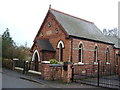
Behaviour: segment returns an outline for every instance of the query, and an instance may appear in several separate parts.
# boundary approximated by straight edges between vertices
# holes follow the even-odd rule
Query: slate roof
[[[118,48],[120,48],[120,37],[118,40]]]
[[[49,40],[37,40],[37,42],[39,46],[41,51],[55,51],[55,50]]]
[[[53,9],[50,9],[50,12],[54,15],[56,19],[61,25],[67,33],[69,36],[74,36],[88,39],[96,41],[99,41],[108,43],[113,44],[109,39],[105,37],[101,31],[96,27],[94,23],[78,18],[64,13]]]
[[[120,48],[120,38],[111,36],[106,36],[110,41],[114,43],[114,47],[116,48]]]

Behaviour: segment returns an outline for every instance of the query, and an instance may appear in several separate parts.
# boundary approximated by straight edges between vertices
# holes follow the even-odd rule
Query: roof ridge
[[[75,16],[65,13],[55,9],[51,8],[49,9],[63,14],[64,14],[72,17],[78,19],[82,20],[86,22],[94,24],[94,22],[89,21]]]

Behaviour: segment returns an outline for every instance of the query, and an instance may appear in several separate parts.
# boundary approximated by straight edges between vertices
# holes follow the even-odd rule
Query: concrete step
[[[28,70],[27,74],[32,75],[34,75],[41,76],[41,72],[36,71],[32,70]],[[17,71],[23,73],[23,71],[24,69],[19,67],[15,67],[15,71]]]

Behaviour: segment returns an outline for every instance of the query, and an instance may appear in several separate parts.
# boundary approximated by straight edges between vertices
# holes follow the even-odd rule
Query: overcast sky
[[[49,8],[50,3],[52,5],[50,6],[54,9],[70,14],[87,20],[95,23],[96,26],[101,30],[105,29],[104,28],[108,29],[112,29],[116,27],[118,27],[118,1],[120,1],[120,0],[0,0],[0,34],[4,34],[2,33],[7,29],[5,28],[9,28],[11,36],[15,42],[19,45],[24,45],[26,41],[29,47],[31,47],[33,43],[34,38],[38,31],[42,23]]]

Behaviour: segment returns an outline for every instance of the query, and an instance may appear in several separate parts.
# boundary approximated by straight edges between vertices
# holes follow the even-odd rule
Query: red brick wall
[[[120,76],[120,56],[118,55],[118,63],[116,59],[117,59],[117,55],[119,52],[120,49],[115,49],[115,61],[116,73],[118,73]]]
[[[56,66],[50,66],[50,64],[42,64],[42,78],[46,80],[62,80],[62,67]]]
[[[44,24],[43,22],[43,27],[42,27],[40,32],[44,33],[43,34],[43,36],[40,36],[40,34],[36,37],[39,38],[48,38],[52,44],[54,48],[55,49],[56,49],[55,57],[58,61],[59,59],[59,49],[57,47],[58,42],[61,40],[62,40],[65,46],[65,48],[63,50],[63,56],[64,54],[63,59],[64,63],[65,61],[69,61],[70,56],[71,54],[70,49],[71,45],[70,47],[71,43],[71,40],[70,39],[66,39],[66,35],[63,30],[63,29],[56,20],[52,14],[48,14],[47,19],[46,17]],[[58,28],[59,29],[58,34],[55,33],[55,28]],[[51,27],[48,27],[48,22],[51,22]],[[48,32],[52,32],[50,33],[48,35]]]
[[[55,66],[57,67],[50,66],[49,69],[50,67],[51,76],[51,80],[54,80],[52,79],[57,80],[62,80],[62,67]],[[54,68],[54,69],[53,70],[53,68]]]
[[[87,63],[95,61],[94,60],[94,51],[96,45],[98,48],[98,60],[103,61],[101,62],[106,62],[106,49],[109,48],[110,52],[110,62],[113,63],[114,63],[114,50],[112,45],[111,45],[100,43],[90,41],[77,39],[73,39],[73,46],[72,57],[73,59],[71,60],[75,63],[78,63],[78,47],[80,44],[81,42],[83,45],[83,63]]]
[[[70,39],[66,39],[67,35],[65,33],[63,29],[60,25],[56,20],[52,14],[48,13],[47,18],[45,18],[44,23],[43,21],[42,28],[40,30],[41,33],[42,31],[43,35],[44,36],[40,36],[40,32],[37,37],[38,38],[48,38],[52,44],[54,48],[55,49],[56,49],[55,57],[58,61],[59,57],[59,49],[57,49],[57,45],[59,40],[62,40],[64,42],[65,46],[65,48],[63,50],[63,59],[64,63],[66,61],[70,61],[71,51],[71,41]],[[93,62],[94,58],[94,52],[93,54],[94,50],[96,44],[98,47],[98,59],[102,61],[105,61],[106,59],[106,55],[105,53],[108,46],[110,50],[110,61],[111,63],[115,63],[114,60],[115,56],[114,55],[114,50],[112,46],[112,45],[105,44],[101,43],[98,43],[90,41],[75,39],[73,39],[73,49],[76,48],[78,48],[78,46],[80,42],[80,40],[83,44],[83,49],[84,47],[83,54],[84,52],[83,57],[83,62],[85,63],[89,62]],[[72,53],[73,62],[76,63],[78,62],[78,50],[73,50]],[[58,28],[59,29],[58,34],[55,33],[55,28]],[[48,22],[51,22],[51,27],[48,27]]]
[[[116,57],[118,54],[120,49],[116,49],[114,50],[115,52],[115,64],[116,62]],[[117,57],[119,58],[119,56]],[[119,59],[117,60],[119,61]]]
[[[50,64],[42,64],[42,78],[45,80],[51,80],[51,75],[52,77],[51,73]]]
[[[44,61],[49,61],[49,60],[54,58],[54,54],[56,53],[53,52],[45,52],[44,57]]]
[[[42,54],[40,51],[40,49],[37,43],[36,42],[32,50],[32,57],[35,50],[37,50],[39,54],[40,59],[41,60],[36,63],[39,63],[38,70],[40,73],[41,71],[42,65],[41,67]],[[30,68],[31,70],[35,70],[35,66],[34,63],[36,62],[32,61],[30,65],[31,65]]]
[[[32,50],[32,57],[35,50],[37,50],[39,54],[40,58],[40,63],[42,59],[42,53],[40,52],[40,48],[36,42]]]
[[[53,56],[53,52],[52,54],[48,52],[46,54],[46,59],[44,60],[48,61],[49,59],[56,58],[58,61],[59,59],[59,49],[57,47],[58,42],[61,40],[62,40],[65,46],[63,50],[63,62],[68,62],[70,61],[71,53],[72,52],[72,62],[77,63],[78,63],[78,47],[80,42],[82,42],[83,46],[83,63],[87,63],[95,61],[94,60],[94,50],[96,45],[98,48],[98,59],[102,61],[102,62],[106,62],[106,51],[108,47],[110,51],[110,63],[114,64],[115,62],[115,58],[114,60],[115,56],[113,46],[111,45],[100,43],[84,40],[76,39],[72,39],[73,41],[73,45],[71,48],[71,41],[72,43],[71,39],[68,39],[67,36],[66,32],[65,32],[61,26],[56,20],[52,14],[48,13],[47,18],[46,17],[43,23],[41,29],[40,27],[40,32],[44,33],[42,37],[40,33],[39,32],[36,38],[48,38],[56,51],[55,54],[54,58]],[[40,60],[42,60],[42,52],[41,54],[40,49],[36,43],[36,46],[33,47],[33,52],[36,48],[39,52],[40,56]],[[71,78],[71,74],[70,76],[69,74],[71,71],[69,73],[64,71],[63,72],[62,74],[63,78],[66,78],[67,75],[67,79],[69,79],[69,75]],[[59,29],[58,34],[55,33],[55,29],[57,28]],[[51,22],[51,27],[48,27],[48,22]],[[47,68],[44,69],[47,70],[48,66]],[[71,49],[72,49],[74,50],[71,51]],[[47,74],[50,72],[46,73]],[[66,76],[65,75],[66,73]]]
[[[82,72],[81,73],[85,71],[85,73],[89,73],[89,69],[93,71],[90,71],[90,72],[95,74],[98,67],[97,68],[97,63],[96,66],[94,63],[93,65],[94,59],[94,50],[96,45],[98,48],[98,58],[96,59],[100,60],[100,69],[103,74],[104,72],[102,71],[103,65],[102,67],[101,62],[104,63],[102,62],[106,63],[106,52],[107,48],[109,48],[110,54],[110,64],[111,62],[110,66],[109,64],[105,66],[105,67],[107,71],[109,65],[112,69],[111,68],[111,72],[115,72],[115,60],[114,56],[115,57],[114,53],[115,53],[114,49],[112,45],[105,44],[103,43],[99,43],[90,41],[77,39],[73,39],[73,44],[72,59],[73,63],[78,63],[79,59],[78,61],[78,47],[82,42],[83,48],[83,57],[82,62],[85,63],[92,63],[89,65],[78,65],[74,67],[76,69],[74,69],[76,74],[81,74],[78,72]],[[106,72],[105,74],[107,74]]]

